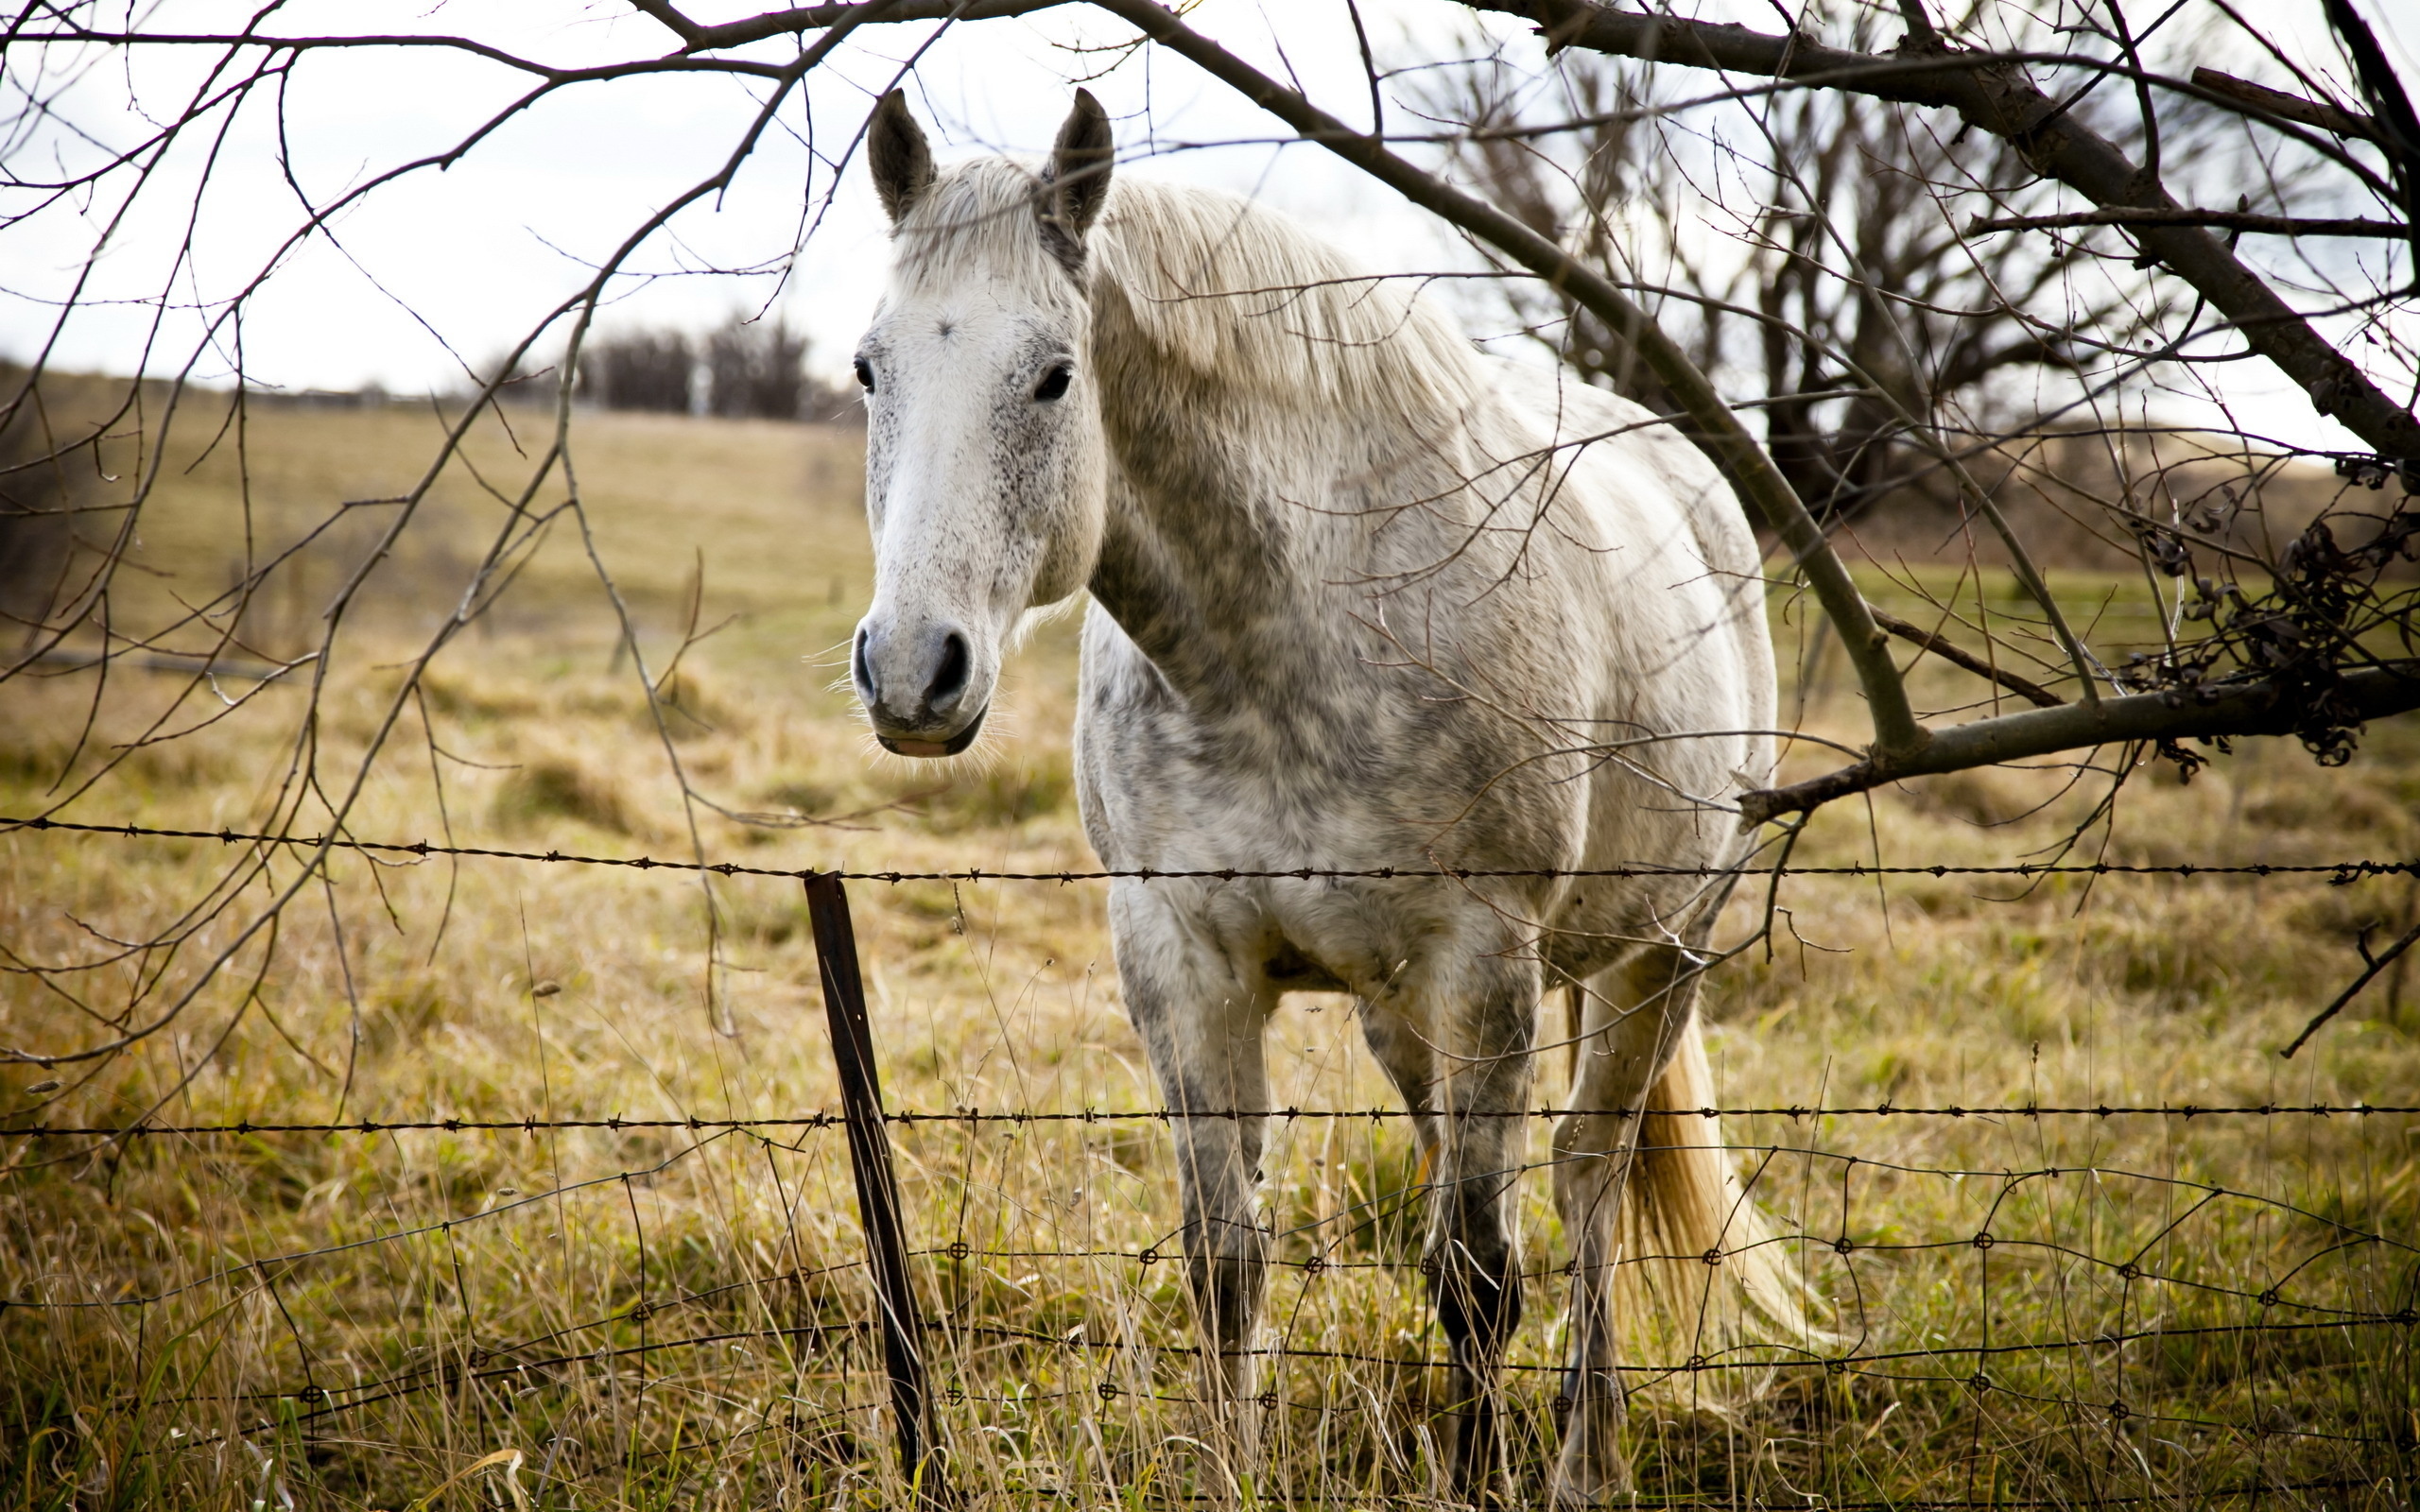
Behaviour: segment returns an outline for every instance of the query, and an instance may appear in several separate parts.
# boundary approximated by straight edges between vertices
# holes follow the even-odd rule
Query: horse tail
[[[1791,1264],[1793,1254],[1744,1190],[1715,1116],[1716,1089],[1698,1016],[1691,1014],[1668,1067],[1651,1089],[1644,1108],[1637,1152],[1626,1184],[1619,1228],[1620,1254],[1638,1263],[1620,1267],[1643,1285],[1692,1353],[1709,1353],[1737,1338],[1747,1321],[1737,1304],[1742,1298],[1766,1323],[1760,1333],[1777,1332],[1795,1342],[1814,1339],[1804,1279]]]

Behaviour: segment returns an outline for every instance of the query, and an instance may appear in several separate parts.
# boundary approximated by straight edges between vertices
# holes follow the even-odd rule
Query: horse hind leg
[[[1634,1171],[1641,1119],[1651,1090],[1669,1066],[1684,1036],[1695,1033],[1696,975],[1682,950],[1660,946],[1599,975],[1577,991],[1577,1045],[1566,1114],[1559,1121],[1553,1142],[1554,1188],[1559,1214],[1572,1250],[1568,1358],[1561,1393],[1564,1418],[1564,1440],[1551,1483],[1551,1502],[1558,1509],[1598,1506],[1628,1499],[1634,1488],[1630,1465],[1619,1445],[1627,1400],[1617,1369],[1618,1323],[1615,1293],[1621,1211]]]

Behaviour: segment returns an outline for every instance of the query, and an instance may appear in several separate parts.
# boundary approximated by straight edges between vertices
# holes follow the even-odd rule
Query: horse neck
[[[1372,451],[1372,437],[1346,417],[1277,402],[1170,363],[1122,312],[1115,294],[1096,301],[1093,350],[1110,462],[1108,511],[1091,593],[1176,690],[1201,705],[1296,698],[1316,646],[1339,634],[1337,567],[1350,568],[1352,523],[1322,508],[1354,455]]]

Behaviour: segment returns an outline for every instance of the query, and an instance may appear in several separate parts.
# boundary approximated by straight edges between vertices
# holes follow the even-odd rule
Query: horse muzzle
[[[922,758],[950,757],[964,751],[978,736],[988,708],[991,677],[978,666],[969,636],[957,625],[945,622],[900,627],[884,616],[870,615],[856,638],[852,660],[853,680],[879,743],[892,753]]]
[[[891,735],[875,729],[875,738],[886,750],[898,755],[919,758],[943,758],[957,755],[967,749],[979,735],[988,709],[988,704],[977,710],[972,719],[958,732],[942,739],[914,735]]]

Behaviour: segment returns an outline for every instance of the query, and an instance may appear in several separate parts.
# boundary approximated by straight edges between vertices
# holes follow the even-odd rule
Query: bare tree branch
[[[834,26],[853,20],[895,23],[941,20],[966,22],[1024,16],[1066,4],[1070,0],[975,0],[964,4],[944,0],[906,0],[893,7],[872,0],[787,9],[719,25],[702,25],[690,19],[664,0],[630,0],[633,7],[672,30],[682,40],[683,54],[731,48],[778,36]]]
[[[2336,999],[2310,1020],[2291,1043],[2277,1052],[2281,1058],[2291,1058],[2314,1035],[2355,999],[2366,986],[2420,939],[2420,925],[2415,925],[2373,957],[2367,953],[2365,928],[2362,942],[2365,969]]]
[[[2368,116],[2352,112],[2331,102],[2318,102],[2234,77],[2210,68],[2196,67],[2190,80],[2203,89],[2256,112],[2321,129],[2342,137],[2377,143],[2382,141],[2377,122]]]
[[[1817,779],[1742,796],[1743,820],[1754,825],[1902,780],[2124,743],[2296,733],[2305,713],[2288,689],[2265,681],[2218,691],[2205,702],[2170,691],[2103,699],[2097,707],[2072,703],[1933,730],[1929,743],[1910,757],[1876,756]],[[2348,672],[2336,689],[2342,716],[2358,723],[2420,709],[2420,661],[2404,661]]]
[[[2202,227],[2264,234],[2367,238],[2408,239],[2413,229],[2402,223],[2364,218],[2311,218],[2223,210],[2118,207],[2093,211],[2033,216],[1996,217],[1976,216],[1963,230],[1969,237],[2012,231],[2083,229],[2097,227]]]

